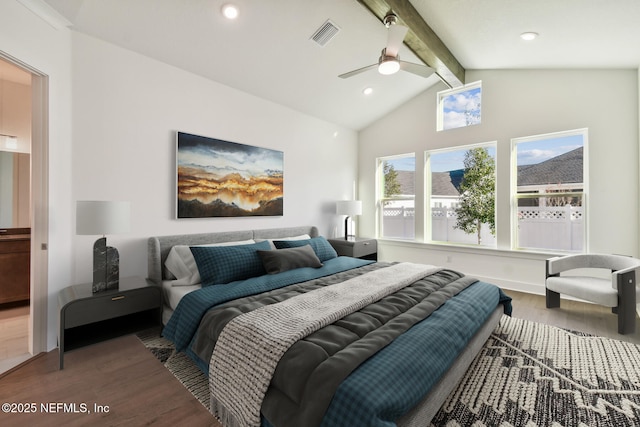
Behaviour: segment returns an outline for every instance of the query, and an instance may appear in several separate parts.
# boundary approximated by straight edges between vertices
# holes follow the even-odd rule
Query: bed
[[[148,242],[148,277],[164,290],[163,335],[175,343],[177,350],[186,352],[209,378],[213,413],[227,426],[244,425],[282,426],[293,425],[375,425],[426,426],[459,381],[505,312],[511,314],[510,298],[495,286],[440,267],[423,264],[374,262],[338,256],[314,226],[151,237]],[[179,257],[187,252],[189,262]]]

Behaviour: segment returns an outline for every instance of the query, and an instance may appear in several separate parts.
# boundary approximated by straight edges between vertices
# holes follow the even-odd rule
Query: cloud
[[[524,149],[518,149],[517,160],[518,165],[527,165],[536,164],[545,161],[583,146],[581,145],[563,145],[565,146],[560,146],[542,149],[538,148]]]
[[[443,98],[443,129],[451,129],[480,123],[481,92],[478,88],[466,91],[454,93]]]

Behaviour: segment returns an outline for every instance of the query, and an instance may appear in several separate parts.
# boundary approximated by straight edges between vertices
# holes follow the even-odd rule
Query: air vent
[[[328,20],[312,35],[311,39],[321,46],[324,47],[327,43],[333,39],[336,34],[340,31],[340,28],[330,20]]]

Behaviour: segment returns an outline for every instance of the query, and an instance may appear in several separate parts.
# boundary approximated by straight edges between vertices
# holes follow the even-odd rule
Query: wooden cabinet
[[[0,229],[0,304],[29,300],[30,296],[30,229]]]

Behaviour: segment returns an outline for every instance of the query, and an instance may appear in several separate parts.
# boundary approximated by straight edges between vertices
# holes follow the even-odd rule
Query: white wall
[[[147,275],[146,242],[149,236],[158,235],[318,224],[321,233],[330,236],[341,232],[341,219],[335,215],[335,201],[352,197],[354,183],[357,178],[357,136],[355,132],[293,111],[134,53],[64,29],[56,30],[17,2],[4,0],[0,5],[0,52],[21,61],[47,76],[49,81],[49,229],[47,349],[57,347],[57,295],[60,289],[75,283],[90,282],[92,265],[91,248],[96,237],[75,235],[75,200],[129,200],[132,204],[131,234],[108,237],[109,243],[118,248],[121,260],[121,275]],[[177,130],[284,151],[285,162],[285,215],[278,218],[176,220],[174,212],[175,164],[175,134]]]
[[[85,35],[73,33],[73,200],[128,200],[132,206],[131,233],[107,236],[108,242],[119,250],[121,276],[138,275],[147,277],[147,240],[149,236],[305,225],[318,225],[323,235],[330,236],[341,232],[341,218],[335,215],[335,201],[351,197],[357,174],[357,133],[313,118]],[[285,167],[284,217],[175,219],[175,133],[179,131],[283,151]],[[97,236],[72,236],[74,244],[74,282],[91,282],[92,246]]]
[[[57,296],[59,289],[73,283],[72,266],[72,228],[71,159],[71,53],[70,32],[66,29],[57,30],[16,1],[1,1],[0,6],[0,51],[2,55],[15,58],[42,74],[48,76],[48,113],[49,177],[48,181],[49,201],[48,207],[49,223],[48,242],[48,263],[47,328],[48,332],[46,346],[50,349],[56,347],[57,311]]]
[[[445,88],[441,84],[421,94],[359,134],[359,196],[363,201],[365,214],[360,217],[359,235],[375,236],[375,161],[377,157],[403,153],[416,153],[417,171],[423,170],[424,150],[491,141],[497,141],[497,250],[479,250],[411,243],[380,242],[380,257],[386,260],[410,260],[443,264],[507,287],[543,293],[545,255],[510,252],[510,138],[583,128],[589,128],[589,162],[588,225],[589,251],[638,255],[638,181],[638,121],[638,72],[634,70],[491,70],[467,72],[467,82],[482,80],[482,124],[443,132],[436,132],[436,92]],[[424,218],[424,182],[416,179],[417,218]],[[415,233],[421,238],[424,234],[424,224],[418,220]]]

